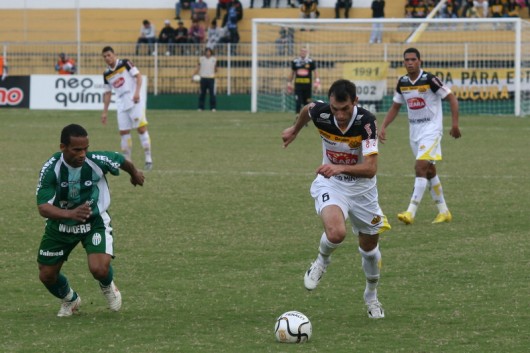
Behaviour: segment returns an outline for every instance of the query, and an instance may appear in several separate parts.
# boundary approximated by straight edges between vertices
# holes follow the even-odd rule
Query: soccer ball
[[[65,63],[63,66],[63,70],[71,72],[73,67],[71,63]]]
[[[303,343],[310,340],[312,333],[312,325],[309,319],[303,313],[296,311],[288,311],[278,317],[275,326],[275,334],[277,341],[284,343]]]
[[[201,77],[198,75],[193,75],[192,80],[195,82],[200,82]]]

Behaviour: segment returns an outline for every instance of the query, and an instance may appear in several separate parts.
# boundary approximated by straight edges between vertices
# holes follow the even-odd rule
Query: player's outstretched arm
[[[381,143],[383,143],[386,139],[386,127],[392,123],[397,116],[402,105],[394,102],[393,103],[386,115],[384,120],[381,126],[378,130],[378,137]]]
[[[456,139],[461,137],[461,133],[459,129],[459,104],[457,99],[455,95],[451,93],[446,97],[450,105],[450,108],[452,116],[452,126],[450,132],[450,136],[451,136]]]
[[[298,117],[293,126],[286,129],[282,132],[283,147],[285,148],[292,142],[296,139],[297,135],[300,131],[311,119],[308,112],[308,106],[305,106],[301,111]]]
[[[121,169],[125,171],[129,174],[131,178],[130,177],[131,184],[135,185],[134,186],[138,185],[143,186],[145,178],[143,172],[137,169],[131,161],[125,160],[120,167]]]
[[[104,106],[103,111],[101,115],[101,121],[104,126],[107,122],[108,116],[108,111],[111,99],[112,92],[111,94],[110,90],[109,92],[105,92],[103,96],[103,102]]]

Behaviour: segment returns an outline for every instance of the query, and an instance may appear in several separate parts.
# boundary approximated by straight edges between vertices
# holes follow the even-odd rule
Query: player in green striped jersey
[[[57,316],[63,317],[70,316],[79,309],[81,300],[78,294],[71,288],[65,275],[60,270],[73,249],[81,242],[86,251],[89,270],[98,282],[111,310],[118,311],[121,307],[121,294],[114,283],[111,260],[114,256],[111,219],[107,211],[110,205],[110,195],[106,174],[119,175],[120,168],[128,173],[132,184],[143,186],[145,175],[120,153],[106,151],[88,152],[89,142],[87,131],[81,125],[71,124],[62,129],[59,153],[55,153],[42,167],[36,192],[37,204],[40,215],[47,219],[38,254],[39,278],[51,294],[63,301]]]

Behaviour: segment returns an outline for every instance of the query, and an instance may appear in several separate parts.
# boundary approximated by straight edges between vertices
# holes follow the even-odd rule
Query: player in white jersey
[[[440,180],[436,172],[435,162],[442,159],[441,146],[441,141],[443,133],[443,124],[442,99],[448,100],[452,116],[452,126],[449,134],[455,138],[460,138],[461,134],[458,123],[459,117],[458,101],[452,92],[438,77],[421,69],[421,63],[420,52],[415,48],[410,48],[404,51],[404,64],[408,74],[401,77],[398,81],[392,104],[379,131],[379,139],[383,144],[386,139],[386,128],[397,116],[402,105],[406,104],[408,112],[410,145],[416,159],[415,168],[415,183],[408,209],[404,212],[398,214],[398,219],[406,224],[412,224],[425,190],[429,187],[431,195],[439,210],[438,214],[432,223],[451,222],[452,216],[446,205]]]
[[[285,148],[294,141],[298,134],[311,119],[319,131],[323,148],[323,162],[316,170],[317,176],[311,187],[311,194],[315,200],[315,207],[323,222],[324,232],[321,236],[318,256],[304,276],[304,284],[307,290],[315,289],[330,262],[331,255],[346,238],[346,220],[350,217],[353,233],[358,235],[359,249],[362,259],[362,265],[366,278],[364,297],[370,318],[384,318],[384,312],[377,296],[377,287],[379,282],[381,263],[381,254],[379,248],[379,234],[391,228],[378,203],[378,195],[376,181],[378,148],[375,116],[365,109],[357,107],[356,85],[347,80],[338,80],[333,83],[328,92],[329,104],[321,102],[311,103],[303,108],[294,125],[284,130],[282,136]]]
[[[136,129],[145,154],[145,165],[144,169],[148,171],[152,169],[151,143],[149,133],[147,129],[147,120],[145,116],[146,102],[140,100],[140,92],[142,84],[142,76],[139,70],[130,60],[124,59],[118,59],[112,47],[107,46],[102,49],[102,55],[105,62],[108,66],[103,75],[104,77],[105,93],[103,98],[104,104],[103,112],[101,116],[101,120],[103,124],[107,124],[108,111],[111,100],[112,90],[114,90],[116,99],[118,127],[121,138],[121,148],[122,152],[128,160],[131,160],[132,147],[131,130]]]

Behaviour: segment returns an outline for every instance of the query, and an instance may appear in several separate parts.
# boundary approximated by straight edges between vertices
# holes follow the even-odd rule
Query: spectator
[[[373,0],[371,5],[372,13],[372,18],[384,18],[385,16],[384,12],[385,2],[384,0]],[[369,43],[371,44],[376,43],[382,43],[382,37],[383,23],[373,23],[371,35]]]
[[[309,18],[313,19],[319,17],[319,14],[317,6],[318,4],[318,0],[303,0],[300,7],[301,15],[300,13],[300,18],[309,19]]]
[[[176,14],[175,18],[176,20],[180,20],[181,19],[180,14],[182,10],[190,10],[192,5],[195,1],[196,0],[178,0],[180,1],[176,2],[175,9],[176,7]]]
[[[208,17],[207,14],[208,10],[208,6],[207,3],[202,0],[197,0],[197,2],[192,3],[191,6],[191,19],[194,20],[203,21],[207,21]]]
[[[477,15],[481,18],[487,18],[489,14],[489,6],[488,1],[484,0],[476,0],[474,1],[473,2],[474,6],[477,12]]]
[[[243,17],[243,7],[240,1],[241,0],[232,0],[231,7],[234,3],[236,5],[235,7],[237,14],[237,21],[239,22]],[[223,21],[221,27],[225,27],[227,23],[228,15],[228,10],[227,12],[223,18]]]
[[[459,13],[460,4],[459,1],[455,0],[447,0],[447,1],[443,6],[440,11],[441,13],[439,17],[442,18],[449,18],[449,19],[453,18],[457,18],[459,17],[458,13]]]
[[[184,54],[185,50],[183,45],[186,45],[188,42],[188,30],[184,25],[183,21],[179,20],[178,22],[178,26],[174,31],[174,41],[175,45],[176,46],[172,48],[173,53],[171,54],[175,54],[175,47],[177,47],[178,47],[180,55]]]
[[[412,4],[411,1],[408,1],[406,5],[405,4],[404,18],[413,18],[414,16],[414,11],[415,5]]]
[[[201,23],[197,20],[192,20],[192,24],[189,29],[188,34],[188,42],[194,44],[200,44],[204,43],[205,37],[205,30]]]
[[[287,0],[287,6],[292,8],[296,8],[297,6],[292,2],[297,0],[295,0]],[[276,8],[279,8],[279,4],[280,0],[276,0]],[[255,0],[251,0],[251,5],[253,5],[253,1]]]
[[[289,55],[293,55],[294,35],[294,29],[292,28],[281,27],[279,32],[279,36],[276,40],[277,50],[277,55],[285,55],[286,53]]]
[[[235,2],[231,4],[228,13],[226,27],[228,31],[229,36],[228,40],[231,45],[230,47],[232,50],[232,54],[236,55],[237,43],[239,43],[240,37],[238,30],[238,4]]]
[[[214,51],[216,47],[220,42],[224,34],[224,30],[220,27],[217,26],[217,20],[213,19],[207,32],[207,42],[206,47]]]
[[[198,110],[203,111],[205,107],[205,103],[206,93],[209,92],[210,104],[210,108],[212,112],[216,111],[215,81],[215,75],[217,72],[217,62],[212,50],[207,47],[204,52],[204,55],[200,57],[196,68],[192,76],[199,75],[200,77],[200,88],[199,103]]]
[[[352,0],[337,0],[335,4],[335,18],[340,18],[339,10],[342,8],[344,8],[344,16],[345,18],[349,18],[349,12],[352,6]]]
[[[216,9],[216,17],[218,20],[221,19],[221,9],[228,11],[229,7],[230,9],[231,0],[218,0],[217,6]]]
[[[414,8],[413,13],[413,18],[426,18],[428,13],[428,8],[425,4],[423,0],[419,0]]]
[[[1,81],[3,81],[7,78],[8,74],[8,69],[7,62],[8,61],[4,60],[4,57],[0,55],[0,73]]]
[[[508,2],[505,7],[506,8],[505,17],[520,17],[520,13],[521,5],[515,0],[508,0]]]
[[[166,55],[169,56],[173,50],[172,47],[173,47],[174,37],[174,30],[172,26],[171,28],[170,19],[169,21],[168,19],[164,21],[164,27],[161,31],[158,38],[158,42],[166,45]]]
[[[148,20],[144,20],[142,26],[140,30],[140,36],[137,41],[136,50],[136,55],[139,55],[140,44],[148,44],[149,53],[156,54],[154,51],[154,44],[156,41],[156,34],[155,27]]]
[[[56,64],[55,66],[55,70],[61,75],[71,75],[76,73],[77,68],[74,60],[70,58],[64,53],[60,53],[59,55],[59,59]]]

